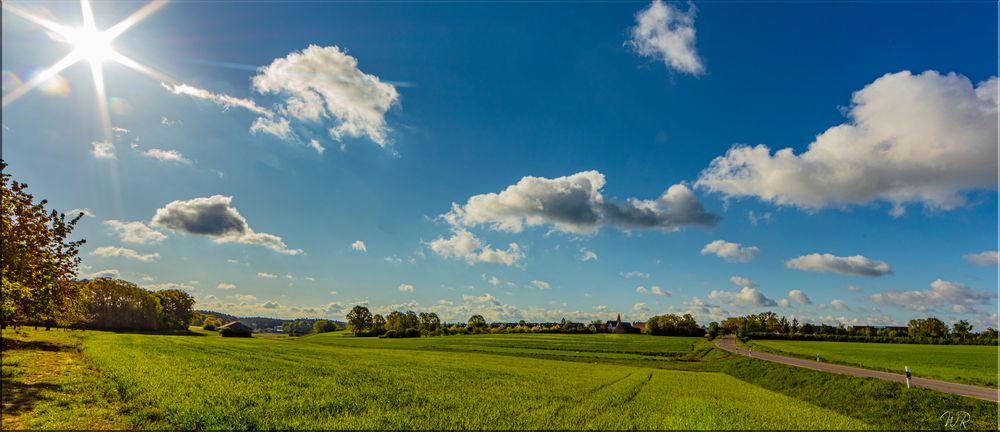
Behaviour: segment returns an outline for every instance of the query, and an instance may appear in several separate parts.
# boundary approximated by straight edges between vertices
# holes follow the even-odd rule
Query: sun
[[[99,63],[114,57],[116,53],[113,48],[112,40],[106,32],[101,32],[93,29],[79,28],[67,33],[67,40],[74,48],[74,50],[81,59],[93,63]]]
[[[62,41],[72,46],[72,51],[52,65],[37,74],[30,80],[2,97],[3,108],[73,64],[83,61],[88,62],[93,80],[98,109],[106,141],[111,140],[111,128],[103,76],[103,63],[110,60],[130,68],[162,82],[175,82],[167,76],[143,65],[115,50],[112,42],[133,26],[166,4],[167,0],[153,0],[123,20],[111,27],[101,31],[97,28],[90,0],[80,0],[83,22],[83,26],[78,28],[68,27],[32,13],[8,1],[2,3],[3,10],[9,11],[58,35]]]

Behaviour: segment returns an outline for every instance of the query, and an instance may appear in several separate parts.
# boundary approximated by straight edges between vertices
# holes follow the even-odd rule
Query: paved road
[[[761,352],[752,352],[752,358],[760,359],[784,364],[828,372],[863,377],[874,378],[906,384],[904,375],[815,361],[789,357]],[[926,388],[943,392],[998,402],[998,389],[961,384],[922,378],[913,377],[912,382],[914,386]],[[740,355],[748,355],[747,350],[737,348],[734,336],[724,336],[717,344],[718,348]]]

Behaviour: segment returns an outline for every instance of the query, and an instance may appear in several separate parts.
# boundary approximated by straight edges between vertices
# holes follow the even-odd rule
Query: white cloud
[[[382,147],[388,146],[391,141],[388,136],[389,130],[385,121],[385,113],[399,101],[399,94],[393,85],[381,81],[378,77],[363,72],[359,69],[357,60],[336,46],[322,47],[311,45],[305,49],[275,60],[269,65],[260,69],[252,81],[254,90],[263,94],[279,94],[286,97],[285,104],[279,110],[282,114],[300,121],[315,123],[328,119],[335,120],[337,124],[329,129],[330,136],[339,141],[346,136],[357,138],[366,137]]]
[[[121,278],[121,272],[117,269],[106,269],[98,271],[85,275],[81,276],[85,279],[108,278],[113,278],[117,279]]]
[[[591,261],[598,261],[598,255],[593,251],[586,248],[580,248],[581,255],[580,260],[584,262]]]
[[[604,305],[596,305],[598,306],[594,306],[593,309],[596,312],[606,312],[609,310],[608,306]]]
[[[309,144],[311,148],[312,148],[320,155],[322,155],[325,151],[325,149],[319,141],[315,139],[311,139]]]
[[[329,292],[330,295],[337,295],[338,293],[338,291],[334,290]]]
[[[235,289],[237,286],[235,284],[229,283],[219,283],[217,286],[218,289],[224,289],[222,290],[231,289]]]
[[[114,144],[110,142],[92,141],[92,150],[91,152],[94,157],[98,159],[109,159],[113,160],[117,159],[115,148]]]
[[[647,303],[643,302],[639,302],[641,303],[635,303],[633,306],[633,311],[639,312],[640,311],[645,311],[649,309],[646,307]]]
[[[279,138],[287,140],[296,140],[296,136],[292,130],[290,121],[286,118],[281,118],[277,119],[270,117],[258,117],[253,123],[250,128],[250,132],[256,135],[259,132],[267,133]]]
[[[179,151],[173,150],[165,150],[153,148],[142,152],[144,156],[153,158],[161,161],[176,162],[186,164],[191,164],[191,161],[183,156]]]
[[[731,262],[745,262],[754,258],[759,251],[759,248],[755,246],[742,247],[741,243],[734,243],[723,240],[715,240],[705,245],[701,251],[701,255],[713,254]]]
[[[126,248],[111,246],[103,246],[105,247],[100,247],[91,252],[91,255],[106,257],[120,257],[147,262],[153,261],[159,257],[159,253],[142,254],[134,250]]]
[[[785,264],[786,268],[817,272],[834,272],[844,274],[874,277],[887,275],[891,273],[891,268],[886,262],[878,261],[873,261],[863,256],[859,255],[844,257],[835,256],[828,253],[823,254],[813,253],[788,260]]]
[[[1000,258],[997,251],[982,251],[984,252],[973,254],[967,254],[962,256],[963,260],[967,261],[967,262],[981,266],[997,266],[1000,262]]]
[[[539,280],[533,280],[529,283],[535,287],[539,289],[547,290],[551,288],[551,284],[545,281]]]
[[[941,307],[953,308],[958,305],[962,310],[974,311],[973,307],[979,305],[990,305],[992,299],[997,297],[997,293],[975,290],[962,284],[938,279],[930,283],[930,289],[916,291],[888,291],[871,295],[870,299],[876,303],[921,312],[933,311]]]
[[[75,208],[70,210],[65,214],[69,217],[75,217],[82,213],[86,217],[95,217],[95,214],[88,208]]]
[[[413,285],[409,284],[400,284],[398,288],[400,292],[407,292],[411,293],[415,291],[415,289]]]
[[[812,304],[812,300],[803,292],[800,290],[790,290],[787,294],[788,298],[797,302],[801,304]]]
[[[253,100],[234,97],[229,95],[213,93],[207,90],[198,88],[185,84],[172,84],[160,83],[164,88],[173,93],[179,95],[185,95],[204,100],[210,101],[220,106],[225,110],[235,107],[241,108],[262,116],[272,117],[273,113],[270,110],[260,107]],[[168,120],[163,116],[163,124],[168,124]]]
[[[833,299],[830,303],[834,308],[836,310],[850,310],[850,309],[843,301],[838,299]]]
[[[367,253],[367,248],[365,243],[361,240],[357,240],[351,244],[351,248],[356,251]]]
[[[645,286],[638,286],[635,290],[636,293],[645,295],[650,294],[650,295],[665,296],[671,296],[670,292],[664,290],[659,286],[654,285],[647,289]]]
[[[770,223],[770,221],[772,216],[772,212],[766,212],[758,216],[752,209],[748,213],[748,219],[753,226],[757,226],[761,222],[766,224]]]
[[[747,305],[763,307],[776,306],[777,302],[761,293],[755,288],[745,286],[738,292],[722,291],[714,290],[709,293],[709,298],[718,301],[726,302],[733,306]]]
[[[637,278],[649,279],[651,274],[647,273],[638,271],[631,271],[629,272],[619,272],[620,275],[626,279]]]
[[[551,225],[558,231],[580,234],[594,234],[604,224],[610,224],[624,230],[643,229],[655,229],[674,231],[686,226],[714,227],[720,217],[705,211],[702,205],[684,184],[673,185],[656,200],[640,200],[632,197],[625,201],[608,200],[600,193],[606,183],[604,175],[596,171],[586,171],[568,176],[551,179],[528,176],[498,194],[492,193],[471,196],[463,206],[453,202],[451,211],[441,217],[453,226],[471,226],[486,225],[492,229],[517,233],[528,227]]]
[[[130,243],[143,244],[160,242],[168,237],[164,234],[151,228],[143,222],[139,221],[125,222],[117,220],[107,220],[103,223],[118,232],[121,241]]]
[[[190,290],[194,289],[193,285],[186,283],[180,283],[168,282],[166,283],[141,285],[141,287],[148,290],[157,291],[172,289],[185,290]]]
[[[829,129],[818,136],[804,153],[796,156],[790,147],[772,154],[767,146],[734,146],[723,156],[716,158],[700,175],[696,185],[729,198],[751,196],[780,205],[789,205],[809,210],[885,201],[893,205],[892,216],[902,216],[906,203],[921,203],[929,209],[949,210],[966,203],[964,192],[974,189],[995,189],[997,182],[998,79],[994,76],[974,87],[968,78],[953,73],[944,75],[931,70],[918,75],[904,71],[882,76],[853,95],[847,122]]]
[[[689,4],[687,11],[683,11],[671,4],[664,3],[660,0],[654,0],[651,4],[636,15],[636,26],[631,29],[628,44],[640,55],[664,62],[669,69],[694,75],[704,74],[705,68],[695,48],[696,36],[694,21],[696,10],[693,4]]]
[[[443,257],[448,258],[462,259],[471,265],[478,263],[495,263],[510,266],[516,264],[524,258],[525,254],[517,243],[510,243],[507,250],[495,249],[484,243],[464,228],[452,228],[452,236],[448,238],[439,238],[430,242],[429,246],[432,251]]]
[[[857,292],[861,291],[861,288],[854,285],[849,285],[845,287],[846,290],[850,292]]]
[[[742,287],[745,286],[751,287],[755,287],[759,285],[758,284],[747,278],[739,276],[733,276],[729,279],[732,284]]]
[[[275,274],[263,272],[258,272],[257,275],[260,278],[272,279],[277,278],[277,275]]]
[[[157,210],[152,220],[152,225],[172,230],[211,237],[216,243],[225,243],[234,242],[251,245],[259,245],[284,254],[297,255],[302,253],[302,249],[289,249],[280,237],[272,234],[254,232],[236,208],[229,206],[233,197],[218,195],[209,197],[197,198],[186,201],[176,200]]]

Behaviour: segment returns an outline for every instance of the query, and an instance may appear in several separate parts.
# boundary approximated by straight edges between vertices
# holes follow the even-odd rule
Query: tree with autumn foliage
[[[82,318],[81,285],[73,282],[80,259],[77,255],[84,240],[71,241],[69,237],[83,214],[68,219],[66,214],[46,209],[47,200],[37,201],[27,190],[27,185],[16,181],[7,172],[7,164],[0,160],[0,176],[2,180],[2,220],[0,224],[0,241],[2,245],[2,255],[0,261],[0,290],[0,326],[19,325],[29,322],[44,323],[47,329],[53,325],[74,323]]]

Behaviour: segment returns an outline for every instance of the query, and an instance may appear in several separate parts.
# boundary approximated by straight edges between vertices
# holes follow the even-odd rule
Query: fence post
[[[905,366],[905,371],[907,388],[912,388],[911,370],[910,370],[909,366]]]

